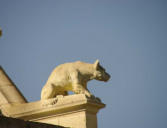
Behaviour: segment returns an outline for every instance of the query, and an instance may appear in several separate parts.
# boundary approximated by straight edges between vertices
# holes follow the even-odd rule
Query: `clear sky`
[[[101,63],[112,76],[112,80],[107,83],[96,81],[91,81],[87,86],[94,95],[101,98],[106,105],[106,108],[101,110],[98,114],[98,122],[99,128],[167,128],[167,40],[167,0],[103,0],[99,1],[87,0],[18,0],[0,0],[0,26],[3,30],[3,35],[0,39],[0,63],[17,86],[29,101],[35,101],[40,99],[40,92],[53,68],[62,63],[79,60],[92,63],[98,58]]]

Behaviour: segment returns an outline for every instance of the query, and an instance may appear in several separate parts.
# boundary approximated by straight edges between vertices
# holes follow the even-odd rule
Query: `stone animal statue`
[[[68,95],[68,91],[71,91],[75,93],[76,94],[84,94],[88,97],[94,97],[89,91],[87,88],[87,82],[94,79],[101,81],[105,81],[105,82],[109,80],[110,76],[101,65],[100,65],[98,60],[96,60],[94,64],[84,63],[86,62],[77,61],[72,63],[68,63],[62,64],[55,68],[48,79],[48,80],[42,89],[41,96],[42,101],[44,99],[54,98],[58,95]]]

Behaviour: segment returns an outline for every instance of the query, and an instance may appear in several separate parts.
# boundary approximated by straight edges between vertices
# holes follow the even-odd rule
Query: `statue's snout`
[[[110,78],[111,77],[110,74],[106,73],[105,76],[105,77],[104,81],[107,82]]]

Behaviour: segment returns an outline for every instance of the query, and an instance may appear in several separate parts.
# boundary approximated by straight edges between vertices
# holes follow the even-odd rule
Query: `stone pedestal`
[[[99,110],[106,106],[102,103],[91,99],[89,99],[83,94],[77,94],[79,95],[74,95],[64,96],[47,100],[39,101],[30,103],[16,104],[12,104],[4,105],[2,108],[2,113],[7,116],[8,116],[25,120],[28,120],[36,122],[41,122],[45,123],[58,125],[73,128],[97,128],[97,117],[96,115]]]

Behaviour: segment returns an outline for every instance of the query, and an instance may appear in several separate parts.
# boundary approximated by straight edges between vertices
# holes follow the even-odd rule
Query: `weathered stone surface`
[[[29,121],[25,121],[18,119],[6,117],[0,116],[0,128],[63,128],[65,127],[53,125],[41,123],[33,122]]]

